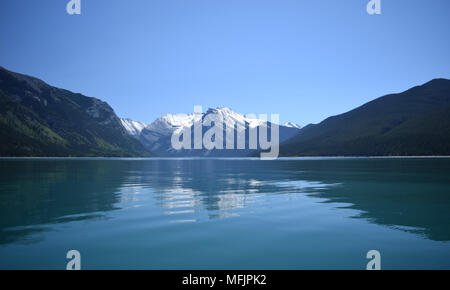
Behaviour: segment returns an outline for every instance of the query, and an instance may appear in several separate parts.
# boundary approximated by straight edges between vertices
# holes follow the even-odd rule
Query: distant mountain
[[[174,131],[184,128],[189,128],[191,131],[192,140],[194,135],[193,130],[193,126],[196,114],[180,114],[176,115],[168,114],[159,118],[141,130],[139,134],[135,134],[136,130],[130,125],[132,121],[122,120],[122,122],[130,134],[136,138],[150,151],[159,156],[168,157],[194,156],[237,157],[241,157],[249,155],[257,150],[246,149],[240,150],[184,150],[176,150],[172,148],[171,141],[171,137]],[[221,116],[225,124],[225,129],[228,124],[234,123],[235,144],[234,148],[237,148],[236,142],[237,138],[236,132],[238,128],[246,130],[246,148],[249,148],[249,128],[257,128],[262,124],[262,120],[250,118],[235,112],[226,106],[222,108],[210,108],[205,113],[198,115],[198,119],[202,119],[211,114],[216,114]],[[279,126],[280,138],[280,142],[287,140],[299,132],[297,126]],[[209,128],[203,127],[203,135]],[[268,125],[269,129],[271,125],[269,121]],[[224,131],[224,139],[226,135]]]
[[[286,156],[373,156],[450,155],[450,79],[435,79],[421,86],[417,86],[402,93],[383,96],[351,111],[340,115],[331,117],[316,125],[309,125],[300,130],[299,134],[284,143],[280,148],[281,155]]]
[[[9,71],[0,66],[0,156],[112,156],[116,157],[141,156],[149,156],[150,154],[136,139],[131,137],[123,127],[121,121],[108,104],[98,99],[88,97],[65,90],[53,87],[38,79]]]
[[[291,122],[287,122],[282,126],[294,128],[301,129],[301,126],[295,123]]]
[[[131,120],[132,119],[126,118],[128,119],[120,119],[122,125],[129,134],[133,136],[139,135],[141,132],[146,126],[144,123]]]

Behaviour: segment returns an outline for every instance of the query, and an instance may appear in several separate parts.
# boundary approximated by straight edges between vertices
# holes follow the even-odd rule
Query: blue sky
[[[148,123],[167,113],[191,113],[195,104],[206,107],[227,106],[241,113],[278,113],[282,122],[293,121],[302,125],[319,122],[326,117],[344,112],[387,93],[399,92],[437,77],[450,78],[450,0],[382,0],[382,15],[368,15],[365,8],[368,0],[140,0],[129,1],[82,0],[82,15],[69,16],[64,9],[69,0],[1,0],[0,5],[0,65],[11,70],[39,77],[50,84],[107,101],[120,117],[128,117]]]

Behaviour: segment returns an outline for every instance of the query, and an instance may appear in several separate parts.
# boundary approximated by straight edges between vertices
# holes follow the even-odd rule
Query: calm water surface
[[[262,161],[255,159],[172,159],[0,159],[0,269],[66,269],[66,251],[73,249],[81,251],[82,269],[365,269],[367,262],[366,253],[373,249],[381,251],[382,269],[450,269],[450,158],[329,159],[285,159],[273,161]]]

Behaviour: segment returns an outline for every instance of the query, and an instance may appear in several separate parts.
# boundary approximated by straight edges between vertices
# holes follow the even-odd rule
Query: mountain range
[[[220,115],[226,124],[235,124],[234,131],[235,137],[238,129],[246,129],[245,140],[248,148],[249,140],[248,129],[260,127],[262,121],[235,112],[227,107],[209,109],[204,113],[165,115],[148,124],[128,119],[119,118],[108,104],[100,100],[51,86],[36,78],[9,71],[0,66],[0,156],[8,157],[23,156],[64,157],[68,156],[91,157],[97,156],[112,157],[147,157],[152,156],[173,157],[196,156],[233,157],[257,156],[259,149],[231,150],[198,150],[188,149],[174,150],[170,144],[173,131],[185,129],[193,132],[194,119],[198,118],[202,120],[211,115]],[[378,98],[344,114],[330,117],[318,124],[311,124],[303,127],[291,122],[280,125],[280,155],[285,156],[402,156],[421,155],[425,156],[450,155],[450,79],[435,79],[427,83],[397,94],[391,94]],[[204,127],[203,133],[209,129]],[[273,125],[268,121],[269,128]]]
[[[194,136],[193,127],[196,113],[191,114],[168,114],[155,120],[154,122],[148,125],[129,119],[121,119],[122,123],[130,135],[134,137],[138,140],[151,152],[162,157],[228,157],[244,157],[252,154],[256,154],[258,150],[247,149],[235,150],[210,150],[204,149],[198,150],[190,149],[174,150],[171,144],[171,138],[174,131],[186,129],[191,130],[191,136]],[[238,113],[227,107],[221,108],[210,108],[204,113],[198,115],[198,119],[202,121],[210,115],[215,115],[220,117],[224,124],[224,136],[226,136],[225,128],[228,126],[234,127],[234,148],[237,148],[237,129],[245,130],[245,142],[248,149],[249,139],[249,129],[252,128],[258,129],[263,124],[262,120],[248,117]],[[286,141],[297,134],[299,131],[300,125],[290,122],[279,126],[279,136],[280,142]],[[202,134],[202,139],[209,127],[204,126]],[[273,125],[268,121],[267,127],[269,128]],[[225,139],[222,147],[226,148]]]

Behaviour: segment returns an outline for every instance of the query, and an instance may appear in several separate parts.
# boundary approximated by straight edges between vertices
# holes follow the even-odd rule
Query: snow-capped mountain
[[[194,113],[192,114],[168,114],[155,120],[155,121],[147,126],[146,125],[146,129],[166,135],[169,134],[171,135],[173,131],[180,128],[189,127],[193,126],[195,115]],[[248,123],[250,127],[255,127],[261,125],[262,121],[258,119],[249,118],[233,111],[227,107],[221,108],[209,108],[206,113],[202,114],[202,117],[211,114],[216,114],[221,115],[226,125],[233,122],[239,126],[239,125],[243,126],[244,124]]]
[[[147,126],[146,129],[155,132],[165,135],[172,134],[173,131],[179,128],[188,127],[192,127],[194,120],[194,114],[174,114],[176,115],[171,114],[167,114],[157,119],[152,123]]]
[[[129,134],[133,136],[138,135],[140,134],[142,130],[146,127],[146,124],[140,122],[134,121],[128,118],[126,119],[120,119],[122,125]]]
[[[181,114],[168,114],[155,120],[154,122],[148,125],[128,119],[122,119],[122,124],[130,134],[136,138],[151,152],[159,156],[165,157],[186,156],[217,156],[236,157],[247,156],[256,150],[249,149],[241,150],[176,150],[171,147],[171,138],[174,131],[189,128],[193,134],[193,129],[194,121],[202,119],[211,114],[216,114],[220,116],[224,123],[224,129],[234,123],[235,135],[237,130],[244,130],[261,126],[265,122],[262,120],[248,117],[238,113],[227,107],[209,108],[205,113]],[[289,126],[283,125],[279,125],[279,133],[281,143],[299,132],[298,125],[290,122]],[[248,144],[248,131],[246,134],[246,144]],[[204,126],[203,134],[209,129]],[[267,126],[271,126],[270,121]]]
[[[171,145],[171,137],[174,131],[180,129],[192,127],[193,125],[195,114],[168,114],[157,119],[152,123],[146,126],[139,135],[138,138],[141,142],[149,151],[154,152],[158,152],[157,155],[162,156],[171,156],[176,153],[173,149]]]
[[[299,125],[295,123],[291,122],[287,122],[282,126],[293,128],[301,129],[302,127]]]

